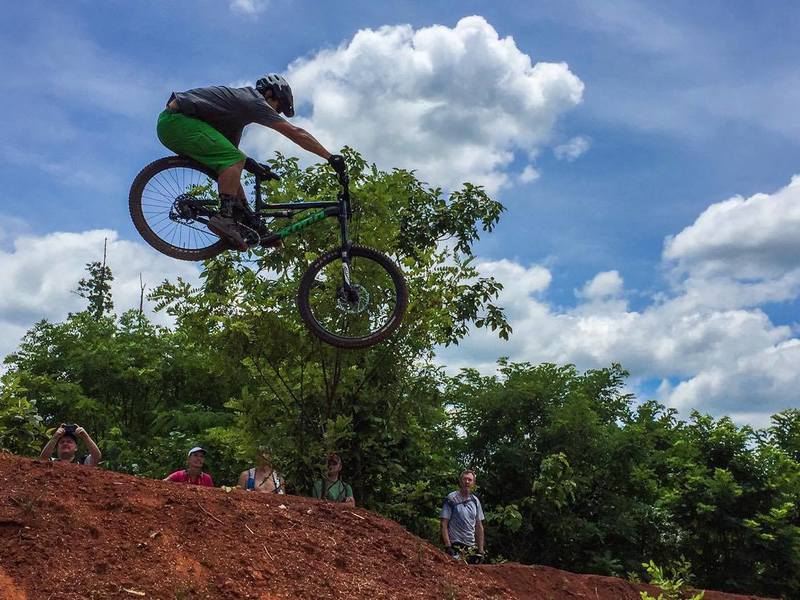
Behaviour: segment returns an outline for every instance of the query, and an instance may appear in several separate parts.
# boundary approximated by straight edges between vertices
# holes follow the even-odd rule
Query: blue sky
[[[196,277],[196,268],[158,256],[141,243],[130,223],[126,199],[130,181],[142,166],[165,153],[154,136],[155,118],[171,91],[210,84],[246,84],[269,70],[286,73],[295,89],[299,110],[295,121],[333,148],[351,144],[382,167],[414,167],[429,183],[451,187],[466,179],[485,184],[509,209],[498,228],[477,246],[482,269],[507,283],[503,298],[516,333],[508,344],[476,332],[459,347],[442,350],[440,360],[452,369],[472,365],[487,371],[500,354],[517,360],[572,362],[585,369],[620,361],[632,371],[631,388],[686,412],[695,408],[763,426],[772,412],[798,405],[800,350],[797,313],[800,303],[800,185],[790,183],[799,166],[800,44],[795,34],[800,8],[795,2],[561,2],[507,3],[460,2],[328,3],[281,0],[204,0],[164,2],[87,1],[31,2],[9,6],[0,28],[0,65],[4,74],[0,118],[0,175],[5,193],[0,208],[0,272],[8,283],[0,299],[0,354],[13,350],[20,335],[38,318],[58,319],[77,306],[72,290],[84,263],[97,257],[109,237],[119,309],[136,302],[139,272],[152,282],[177,275]],[[290,150],[272,131],[247,130],[242,148],[264,159],[275,149]]]

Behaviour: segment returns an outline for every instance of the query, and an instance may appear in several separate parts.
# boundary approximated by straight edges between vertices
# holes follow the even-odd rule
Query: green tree
[[[794,412],[775,416],[773,427],[763,433],[735,425],[729,418],[716,419],[695,413],[687,423],[676,418],[676,413],[654,402],[636,403],[624,390],[625,372],[618,366],[579,373],[571,366],[512,364],[500,360],[498,376],[485,377],[468,370],[446,382],[446,397],[456,426],[464,433],[458,441],[463,462],[479,469],[479,492],[488,512],[487,540],[491,551],[519,562],[549,564],[570,570],[619,575],[640,570],[643,561],[675,565],[687,558],[696,574],[698,587],[789,597],[797,596],[800,567],[798,516],[800,466],[791,454],[796,426]]]
[[[103,263],[97,261],[86,264],[86,269],[89,274],[89,278],[82,278],[78,283],[76,293],[80,296],[89,300],[88,312],[96,318],[100,318],[110,313],[113,309],[113,303],[111,291],[111,285],[113,277],[110,267],[106,265],[107,255],[107,240],[104,240]]]
[[[501,287],[492,277],[482,277],[474,267],[472,249],[480,230],[491,231],[503,209],[479,187],[467,185],[444,198],[441,190],[428,188],[408,171],[384,172],[366,164],[356,153],[347,150],[355,212],[351,227],[355,242],[387,253],[403,267],[410,289],[410,304],[402,329],[387,343],[364,351],[344,351],[325,346],[309,335],[299,318],[294,301],[298,279],[312,258],[338,243],[338,228],[324,225],[305,231],[279,252],[256,253],[254,264],[241,255],[227,254],[207,263],[198,289],[182,281],[161,285],[151,296],[176,319],[177,330],[204,347],[215,348],[230,369],[245,369],[248,383],[227,405],[236,413],[236,422],[228,431],[244,431],[251,446],[267,445],[288,477],[290,490],[307,494],[327,452],[338,451],[345,461],[344,477],[352,483],[358,501],[396,516],[413,530],[431,535],[435,521],[429,504],[438,500],[457,466],[449,453],[451,437],[440,389],[441,373],[431,362],[436,344],[456,344],[473,322],[507,337],[510,330],[501,309],[492,303]],[[284,177],[266,188],[273,201],[320,200],[335,196],[335,183],[327,167],[299,168],[296,160],[278,156],[272,167]]]
[[[44,435],[44,428],[42,424],[42,419],[37,410],[35,401],[28,399],[26,390],[21,383],[18,374],[12,373],[4,376],[0,388],[0,451],[10,452],[21,455],[32,455],[41,449],[41,440]]]

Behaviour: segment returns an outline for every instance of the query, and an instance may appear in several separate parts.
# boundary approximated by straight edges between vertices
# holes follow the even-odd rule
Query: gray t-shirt
[[[449,519],[448,526],[448,533],[451,543],[460,543],[470,546],[475,546],[475,529],[477,520],[483,521],[485,517],[479,499],[472,493],[466,501],[458,490],[448,494],[445,500],[439,517]]]
[[[182,114],[203,120],[220,132],[233,144],[238,147],[244,127],[252,122],[264,125],[284,120],[266,101],[264,97],[254,87],[234,88],[222,86],[211,86],[180,92],[174,92],[170,98],[176,100]]]

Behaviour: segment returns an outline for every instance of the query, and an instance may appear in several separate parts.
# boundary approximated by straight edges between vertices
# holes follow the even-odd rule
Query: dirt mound
[[[402,527],[371,512],[294,496],[268,496],[166,483],[72,465],[36,461],[0,453],[0,600],[53,600],[123,598],[198,599],[202,598],[315,599],[483,599],[586,598],[590,600],[639,600],[638,588],[619,579],[573,574],[549,568],[511,564],[475,567],[455,563],[434,547],[405,531]],[[706,600],[741,599],[746,597],[708,592]]]

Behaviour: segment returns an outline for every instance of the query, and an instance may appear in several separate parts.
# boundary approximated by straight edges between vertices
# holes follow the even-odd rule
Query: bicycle
[[[307,267],[301,276],[297,296],[297,304],[302,320],[309,330],[321,340],[336,347],[350,349],[365,348],[383,341],[397,329],[401,322],[408,304],[408,288],[402,272],[389,257],[373,249],[352,244],[349,237],[348,223],[352,216],[348,174],[337,175],[341,188],[335,201],[268,203],[262,200],[261,182],[280,179],[268,166],[247,158],[244,169],[255,176],[255,207],[237,217],[237,226],[249,245],[269,246],[327,218],[337,218],[340,227],[341,245],[322,254]],[[192,261],[209,259],[228,249],[230,245],[207,228],[208,220],[219,213],[219,200],[211,191],[216,180],[216,174],[203,164],[183,156],[171,156],[156,160],[144,168],[133,181],[129,197],[129,207],[132,220],[139,233],[153,248],[173,258]],[[310,208],[317,211],[272,233],[266,229],[266,219],[289,218]]]

